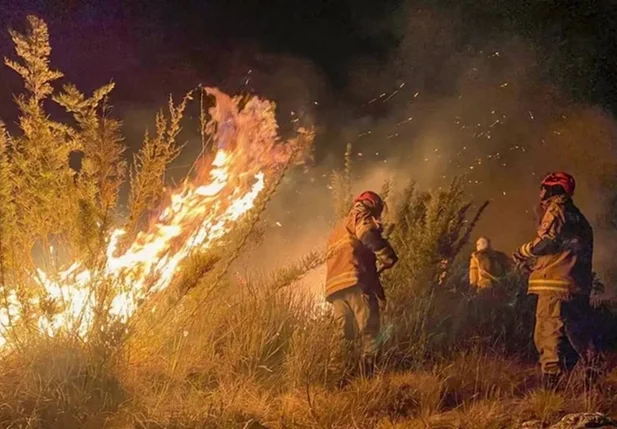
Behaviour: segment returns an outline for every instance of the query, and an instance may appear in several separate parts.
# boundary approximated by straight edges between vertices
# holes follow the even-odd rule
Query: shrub
[[[215,109],[209,117],[201,103],[201,129],[203,142],[216,133],[241,132],[241,139],[255,141],[251,154],[257,159],[272,157],[286,160],[268,166],[271,179],[253,208],[218,244],[189,256],[167,290],[150,295],[126,325],[110,316],[111,298],[123,281],[97,274],[84,288],[97,302],[91,332],[83,336],[78,323],[49,337],[38,324],[42,315],[58,315],[66,303],[46,292],[31,276],[40,265],[52,275],[60,271],[60,262],[78,260],[98,273],[102,271],[120,188],[128,177],[131,191],[125,241],[139,235],[152,211],[164,199],[165,169],[181,150],[177,140],[184,111],[194,92],[156,116],[156,132],[146,137],[128,175],[119,121],[111,117],[108,99],[114,84],[104,85],[88,97],[69,84],[58,94],[52,85],[62,75],[49,67],[50,44],[45,22],[29,16],[27,33],[10,32],[20,61],[6,60],[6,64],[22,76],[26,90],[17,99],[20,131],[13,136],[0,124],[0,337],[6,341],[0,373],[0,426],[7,427],[278,428],[294,427],[345,428],[353,427],[406,428],[443,427],[500,428],[528,418],[551,422],[562,412],[597,409],[614,410],[615,373],[610,373],[598,391],[572,379],[563,393],[536,390],[535,368],[526,362],[534,354],[531,336],[534,302],[525,295],[525,280],[514,272],[507,278],[503,300],[492,300],[477,296],[466,285],[468,239],[487,204],[475,206],[467,200],[462,180],[454,180],[448,188],[425,192],[410,184],[397,195],[391,183],[386,183],[381,194],[389,200],[385,231],[400,256],[400,263],[382,276],[389,299],[383,310],[383,361],[372,379],[354,376],[355,351],[344,348],[328,307],[300,295],[290,285],[324,261],[324,253],[312,253],[267,277],[250,276],[238,282],[229,277],[229,269],[240,252],[259,237],[255,232],[260,216],[288,168],[313,135],[309,132],[279,147],[273,104],[252,98],[222,98],[228,112],[243,114],[245,129],[228,129]],[[344,216],[351,206],[351,145],[345,152],[345,170],[333,176],[336,218]],[[615,311],[605,302],[598,314],[605,344],[610,342]],[[73,116],[69,124],[54,121],[44,108],[52,100]],[[83,152],[82,168],[74,172],[66,161],[71,151]],[[52,244],[65,252],[50,252]]]

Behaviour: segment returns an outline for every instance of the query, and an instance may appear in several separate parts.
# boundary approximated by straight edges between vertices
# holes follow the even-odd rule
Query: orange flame
[[[102,276],[118,283],[130,286],[115,291],[109,310],[110,316],[125,323],[136,311],[140,302],[168,287],[173,280],[179,266],[193,251],[208,249],[225,236],[239,219],[253,208],[258,197],[265,187],[267,173],[282,163],[290,161],[291,149],[279,143],[273,105],[269,102],[254,97],[240,110],[234,100],[215,89],[205,89],[208,93],[215,96],[217,103],[210,113],[217,124],[215,139],[219,148],[207,173],[198,174],[204,179],[187,180],[182,187],[170,195],[169,203],[149,230],[140,234],[124,253],[116,255],[119,239],[126,233],[121,229],[113,230],[108,241],[106,264],[101,273],[87,270],[79,260],[52,278],[43,271],[38,269],[38,279],[48,298],[61,304],[61,311],[56,314],[39,316],[38,328],[52,337],[62,331],[76,332],[84,339],[92,328],[97,302],[91,287],[94,281]],[[15,294],[10,294],[7,307],[0,310],[0,347],[6,343],[4,332],[20,317],[22,307]]]

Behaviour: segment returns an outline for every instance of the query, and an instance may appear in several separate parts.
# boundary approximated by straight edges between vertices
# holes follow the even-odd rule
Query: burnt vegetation
[[[80,333],[69,329],[49,338],[36,323],[38,315],[57,312],[64,302],[48,297],[33,278],[39,267],[52,274],[63,261],[80,260],[94,269],[105,263],[106,239],[114,226],[121,185],[130,180],[129,212],[125,226],[128,237],[135,237],[164,194],[166,168],[182,149],[177,138],[186,104],[191,101],[191,94],[157,114],[155,133],[145,134],[143,146],[130,166],[125,160],[120,122],[111,115],[109,101],[113,82],[85,95],[70,84],[58,91],[53,84],[63,75],[51,68],[49,39],[44,21],[29,16],[25,33],[11,32],[17,56],[4,62],[22,77],[25,90],[15,98],[19,113],[19,132],[10,134],[0,126],[0,224],[1,324],[5,341],[0,368],[0,426],[16,428],[226,428],[230,427],[389,428],[455,427],[480,429],[514,427],[529,419],[551,424],[566,412],[589,411],[617,413],[617,371],[610,372],[593,388],[584,387],[575,371],[562,392],[540,390],[535,368],[532,337],[533,301],[524,295],[525,281],[514,272],[508,280],[508,297],[494,306],[483,305],[464,285],[469,237],[487,205],[469,202],[462,181],[456,180],[447,188],[425,193],[412,184],[395,194],[387,182],[381,194],[387,196],[389,235],[400,256],[400,264],[382,277],[388,294],[383,323],[384,355],[374,378],[349,377],[355,357],[337,352],[340,345],[327,307],[318,306],[289,286],[323,261],[322,253],[312,253],[276,273],[238,285],[225,274],[236,255],[258,236],[253,229],[277,185],[277,179],[231,236],[223,254],[217,247],[189,259],[170,288],[154,297],[123,326],[107,317],[112,289],[119,286],[102,276],[93,279],[89,291],[97,298],[96,320],[86,342]],[[344,171],[333,175],[334,212],[342,216],[351,204],[351,148],[346,151]],[[603,303],[596,313],[607,345],[616,325],[614,309]],[[74,117],[70,122],[56,122],[45,108],[55,102]],[[83,152],[83,166],[78,174],[68,166],[70,152]],[[9,310],[16,299],[24,304],[18,321]]]

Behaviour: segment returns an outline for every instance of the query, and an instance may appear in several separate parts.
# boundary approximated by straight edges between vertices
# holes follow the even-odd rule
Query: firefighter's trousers
[[[544,374],[558,374],[573,367],[577,360],[582,360],[585,365],[594,353],[593,346],[591,339],[592,331],[592,313],[588,296],[575,296],[565,300],[563,296],[551,294],[538,294],[536,313],[536,320],[534,332],[534,341],[538,352],[541,369]]]
[[[362,347],[362,354],[367,357],[375,356],[378,351],[378,337],[380,329],[380,324],[379,305],[378,298],[373,294],[368,295],[361,290],[357,285],[340,291],[331,296],[331,302],[333,306],[335,320],[340,327],[346,340],[351,341],[360,340]]]

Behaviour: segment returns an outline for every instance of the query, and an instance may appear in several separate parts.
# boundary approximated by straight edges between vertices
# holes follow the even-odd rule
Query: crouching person
[[[511,264],[509,258],[502,252],[493,249],[490,239],[486,237],[480,237],[476,243],[476,251],[472,253],[470,260],[469,271],[469,281],[471,286],[475,288],[478,293],[490,293],[494,294],[496,290],[503,287],[503,282],[510,269]]]
[[[381,216],[385,205],[380,196],[373,192],[368,191],[359,195],[354,201],[353,207],[347,216],[336,227],[330,237],[328,244],[326,291],[326,300],[332,304],[336,321],[339,323],[346,340],[351,341],[359,340],[362,348],[362,367],[364,374],[372,374],[379,347],[378,340],[380,329],[379,300],[385,300],[385,294],[379,278],[379,270],[391,268],[399,259],[389,243],[382,235]]]
[[[506,325],[505,320],[506,315],[503,311],[503,306],[507,304],[508,296],[505,283],[511,267],[511,263],[507,255],[494,249],[489,238],[481,236],[476,242],[476,251],[472,253],[469,265],[469,284],[477,294],[471,304],[470,316],[480,333],[494,333],[505,334]],[[495,331],[499,328],[500,332]]]
[[[541,183],[540,200],[541,220],[535,240],[523,245],[513,256],[518,265],[526,266],[530,271],[528,287],[528,293],[537,295],[536,319],[534,333],[534,341],[539,355],[544,387],[551,389],[556,386],[563,372],[573,367],[573,361],[579,360],[588,367],[594,354],[592,338],[592,315],[589,301],[592,283],[593,232],[591,226],[572,200],[575,187],[574,178],[566,173],[550,173]],[[568,349],[574,351],[574,360],[569,360]]]

